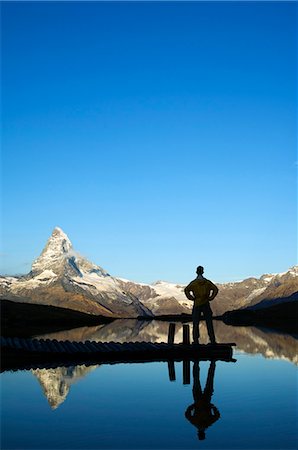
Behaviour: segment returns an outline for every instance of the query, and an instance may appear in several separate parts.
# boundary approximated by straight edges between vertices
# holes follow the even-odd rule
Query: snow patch
[[[258,288],[259,289],[254,289],[247,298],[248,301],[251,300],[257,296],[263,293],[267,288],[267,285],[266,287]]]
[[[57,277],[56,273],[52,270],[46,269],[35,277],[34,278],[38,280],[48,279],[52,279],[57,278]]]

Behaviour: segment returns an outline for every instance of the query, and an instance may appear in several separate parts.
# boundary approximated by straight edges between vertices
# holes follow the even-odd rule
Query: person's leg
[[[202,397],[202,390],[200,382],[200,372],[199,361],[194,361],[193,368],[193,394],[194,402],[197,403]]]
[[[193,342],[196,344],[198,344],[200,335],[199,334],[199,324],[201,312],[200,308],[194,306],[193,309],[192,313],[193,323]]]
[[[212,318],[212,311],[209,303],[205,304],[207,305],[203,305],[202,310],[203,308],[204,317],[206,322],[209,338],[211,343],[216,343],[214,330]]]
[[[207,377],[206,385],[204,391],[204,395],[206,399],[210,404],[211,402],[211,398],[214,391],[214,382],[215,370],[216,364],[215,366],[215,361],[211,361],[210,364]]]

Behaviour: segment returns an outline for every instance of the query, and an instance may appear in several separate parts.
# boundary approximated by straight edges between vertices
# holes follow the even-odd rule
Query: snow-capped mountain
[[[31,272],[27,275],[19,277],[1,277],[0,282],[0,295],[2,299],[54,306],[80,311],[86,313],[114,317],[137,317],[151,314],[143,304],[132,294],[124,291],[118,281],[110,275],[103,269],[77,254],[74,250],[68,237],[60,228],[56,227],[53,232],[40,256],[33,263]]]
[[[113,277],[102,268],[92,263],[75,252],[68,237],[58,226],[53,232],[40,256],[35,260],[29,274],[19,277],[0,277],[0,299],[47,305],[70,309],[90,314],[112,317],[123,317],[130,318],[146,316],[171,315],[185,313],[191,313],[193,303],[185,297],[183,285],[158,281],[150,285]],[[285,273],[264,275],[259,278],[249,278],[239,282],[218,284],[219,294],[212,302],[212,309],[215,315],[220,315],[225,312],[258,304],[270,303],[287,299],[298,291],[298,266],[295,266]]]

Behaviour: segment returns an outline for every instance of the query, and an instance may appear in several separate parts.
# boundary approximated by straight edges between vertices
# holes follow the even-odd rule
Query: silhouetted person
[[[204,269],[202,266],[198,266],[196,272],[198,277],[190,283],[184,290],[186,297],[190,300],[194,301],[193,312],[192,310],[193,326],[193,339],[195,344],[199,344],[199,323],[202,313],[206,322],[208,333],[211,343],[216,343],[212,319],[212,311],[209,302],[215,298],[218,292],[218,288],[209,280],[203,277]]]
[[[211,400],[214,389],[215,361],[210,362],[207,379],[205,388],[203,392],[200,383],[200,371],[199,362],[195,360],[193,367],[193,393],[194,403],[187,408],[185,412],[185,417],[198,429],[198,440],[205,440],[205,430],[218,420],[220,418],[220,414],[218,410],[211,402]]]

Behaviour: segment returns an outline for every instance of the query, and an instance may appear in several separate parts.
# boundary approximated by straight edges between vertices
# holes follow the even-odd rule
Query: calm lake
[[[175,374],[169,372],[167,363],[146,363],[61,367],[53,369],[40,369],[1,373],[1,449],[187,449],[191,448],[210,449],[297,449],[297,341],[295,337],[250,327],[232,327],[215,320],[214,325],[218,342],[235,342],[234,355],[236,362],[218,362],[201,361],[191,362],[190,384],[183,384],[182,362],[175,363]],[[145,322],[133,320],[118,320],[106,325],[87,327],[44,335],[43,338],[55,338],[59,340],[136,341],[167,342],[168,323],[159,321]],[[176,324],[175,342],[182,342],[182,324]],[[201,343],[208,343],[205,324],[201,322]]]

